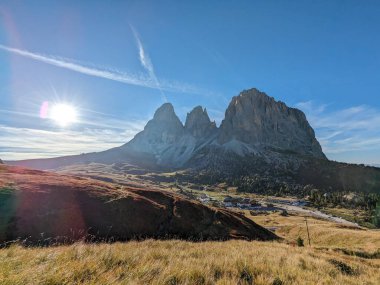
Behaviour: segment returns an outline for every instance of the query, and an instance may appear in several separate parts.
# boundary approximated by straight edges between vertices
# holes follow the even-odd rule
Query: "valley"
[[[184,172],[153,172],[128,164],[123,164],[107,165],[96,163],[82,165],[75,165],[64,167],[57,169],[58,173],[73,175],[77,175],[105,181],[138,187],[142,185],[176,193],[190,199],[197,200],[209,205],[220,207],[226,207],[223,202],[226,197],[245,198],[260,202],[256,207],[257,211],[274,211],[267,208],[266,204],[272,204],[278,209],[273,209],[279,211],[284,210],[294,212],[302,215],[315,217],[346,225],[359,227],[362,226],[373,228],[373,225],[367,222],[368,214],[366,211],[358,209],[354,210],[342,207],[317,207],[306,200],[308,195],[302,196],[292,196],[290,195],[274,196],[256,193],[249,193],[236,191],[238,187],[229,186],[225,183],[207,184],[192,183],[188,175]],[[244,210],[245,207],[239,207],[235,204],[231,209],[238,210]],[[258,207],[260,203],[264,206]]]
[[[13,212],[19,214],[17,219],[26,219],[33,225],[46,225],[36,232],[42,234],[33,242],[33,236],[23,241],[14,238],[5,243],[0,251],[0,284],[20,284],[24,283],[43,284],[142,284],[314,284],[356,284],[361,283],[377,285],[380,270],[380,232],[355,225],[344,220],[335,220],[324,214],[316,214],[317,210],[298,197],[282,197],[238,192],[236,187],[229,187],[225,184],[203,185],[182,181],[176,172],[153,172],[128,164],[107,165],[91,163],[84,165],[74,165],[57,169],[54,173],[4,166],[0,166],[1,195],[3,203],[12,188],[19,192],[16,207],[12,209],[9,203],[0,205],[6,216]],[[224,200],[229,197],[238,201],[248,200],[257,202],[252,209],[245,208],[244,204],[237,207],[227,207],[227,211],[239,217],[239,222],[231,215],[230,234],[226,241],[207,241],[199,242],[167,237],[151,240],[148,235],[120,243],[113,228],[100,229],[110,222],[103,216],[106,212],[99,203],[93,209],[103,214],[97,217],[99,223],[92,222],[88,212],[81,204],[90,202],[95,197],[108,200],[107,196],[113,197],[107,202],[109,210],[114,208],[113,201],[121,201],[133,193],[144,195],[146,189],[156,189],[163,193],[171,193],[197,204],[204,204],[208,207],[224,208]],[[76,224],[78,228],[92,226],[99,227],[98,238],[88,239],[88,233],[76,236],[71,230],[70,239],[49,238],[49,231],[54,235],[54,227],[45,227],[51,222],[34,220],[32,212],[39,208],[36,216],[41,218],[41,209],[56,222],[63,218],[66,222],[63,228],[76,226],[65,217],[65,212],[77,221],[82,220],[82,224]],[[151,211],[145,205],[144,213],[138,210],[139,200],[136,195],[134,204],[118,211],[124,212],[122,219],[114,217],[112,223],[128,224],[133,227],[134,219],[150,224],[148,228],[140,227],[138,231],[148,231],[154,221],[149,219]],[[58,216],[60,205],[66,198],[55,194],[50,201],[42,196],[31,200],[32,196],[20,196],[24,191],[48,191],[58,186],[66,197],[73,189],[82,189],[90,195],[83,201],[70,194],[71,208],[68,212],[62,207]],[[244,241],[251,233],[240,226],[236,227],[236,222],[248,224],[243,219],[251,220],[255,224],[253,239],[269,238],[268,241]],[[188,224],[186,215],[199,216],[197,208],[187,208],[181,215],[180,225]],[[261,230],[257,226],[272,232],[281,239],[271,241],[271,235],[263,232],[261,237],[257,235]],[[224,220],[223,231],[218,233],[220,239],[229,227],[229,221]],[[9,238],[12,226],[0,224],[0,229],[5,229]],[[184,232],[189,237],[196,237],[191,233],[196,227],[188,227]],[[22,215],[27,209],[22,204],[28,201],[28,218]],[[197,217],[194,226],[206,219]],[[24,222],[21,229],[28,230]],[[72,216],[81,211],[83,215]],[[127,210],[132,206],[133,214]],[[306,228],[305,216],[309,224]],[[61,227],[59,233],[64,234]],[[42,203],[48,203],[45,208]],[[9,222],[13,224],[11,216]]]

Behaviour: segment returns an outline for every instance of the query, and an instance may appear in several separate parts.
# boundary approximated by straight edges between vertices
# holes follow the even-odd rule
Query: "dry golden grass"
[[[354,250],[363,250],[371,252],[380,249],[380,231],[378,230],[360,229],[345,227],[336,223],[308,217],[308,222],[312,246],[318,247],[341,248],[346,248]],[[305,241],[306,245],[307,237],[307,232],[304,217],[297,215],[293,215],[286,217],[284,217],[277,213],[264,216],[256,216],[252,217],[249,213],[245,214],[259,224],[265,227],[277,227],[276,234],[291,242],[296,240],[298,236],[302,237]]]
[[[312,248],[300,248],[277,242],[251,242],[239,241],[195,243],[175,240],[167,241],[148,240],[141,242],[133,242],[109,244],[86,244],[78,243],[73,245],[47,248],[24,248],[16,246],[0,250],[0,284],[186,284],[370,284],[379,284],[380,276],[380,259],[364,259],[330,251],[324,251]],[[340,269],[336,264],[343,264],[351,270],[345,271]]]
[[[333,249],[340,248],[352,250],[362,250],[368,253],[373,253],[380,248],[380,231],[341,228],[334,223],[308,218],[312,241],[312,247],[297,247],[287,243],[294,242],[299,235],[306,240],[306,232],[303,216],[294,216],[284,217],[278,214],[251,217],[264,226],[278,226],[277,233],[285,238],[285,242],[256,242],[236,241],[195,243],[175,240],[165,241],[148,240],[141,242],[132,241],[126,243],[104,244],[88,244],[78,243],[73,245],[45,248],[26,248],[15,246],[0,250],[0,284],[206,284],[371,284],[380,285],[380,258],[369,259],[348,255]]]

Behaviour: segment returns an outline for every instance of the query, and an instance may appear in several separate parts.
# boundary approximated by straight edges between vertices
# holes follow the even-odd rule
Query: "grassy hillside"
[[[379,284],[380,276],[380,259],[367,259],[346,255],[340,252],[320,250],[313,248],[301,248],[275,242],[251,242],[239,241],[194,243],[182,241],[160,241],[148,240],[143,242],[134,242],[110,244],[85,244],[79,243],[68,246],[45,248],[22,248],[18,246],[0,250],[0,284],[7,284],[304,284]]]
[[[0,249],[0,284],[160,284],[168,285],[179,284],[317,284],[368,284],[379,285],[380,275],[380,232],[375,230],[345,227],[332,222],[308,217],[311,242],[311,248],[307,244],[307,235],[304,217],[294,213],[284,216],[278,213],[271,213],[264,215],[252,216],[249,211],[244,211],[245,217],[238,214],[230,214],[243,220],[250,219],[262,226],[274,228],[277,235],[284,239],[280,241],[220,241],[192,242],[176,240],[160,240],[131,241],[123,243],[77,243],[52,247],[25,247],[15,244],[9,247]],[[56,200],[30,199],[16,199],[17,203],[7,203],[6,197],[15,191],[20,195],[24,189],[29,189],[31,193],[49,192],[59,184],[61,188],[66,184],[64,190],[85,187],[86,191],[104,197],[110,194],[123,194],[127,189],[134,198],[143,188],[129,189],[126,185],[117,189],[113,183],[94,181],[89,179],[45,173],[42,180],[36,180],[41,172],[15,168],[16,173],[9,174],[9,170],[3,167],[0,171],[0,189],[2,186],[0,205],[3,213],[24,213],[22,205],[41,205],[40,209],[54,204]],[[9,215],[0,220],[0,229],[10,229],[4,220],[11,220]],[[305,242],[305,247],[297,247],[296,240],[300,236]],[[142,188],[150,185],[131,181]],[[186,218],[183,213],[178,212],[180,219]],[[204,213],[206,208],[197,203]],[[121,197],[117,197],[110,201],[119,201]],[[150,192],[149,201],[155,197]],[[29,219],[30,214],[20,216]],[[99,211],[99,207],[90,208]],[[156,187],[167,187],[165,184]],[[144,217],[145,212],[138,215]],[[35,223],[41,226],[45,223]]]
[[[192,201],[175,194],[142,185],[138,188],[110,183],[91,179],[2,165],[0,169],[0,243],[18,239],[25,240],[33,244],[63,242],[68,240],[75,241],[84,239],[122,241],[139,238],[181,238],[191,240],[224,240],[228,239],[265,240],[272,240],[278,238],[271,232],[261,227],[243,215],[225,210],[208,207],[197,201]]]
[[[308,223],[312,246],[319,248],[325,247],[334,249],[339,248],[370,252],[380,250],[380,230],[371,230],[363,228],[353,228],[324,220],[308,217]],[[265,216],[257,216],[251,217],[254,221],[263,226],[268,227],[275,227],[278,235],[285,238],[290,243],[295,241],[299,236],[305,240],[305,246],[307,242],[307,234],[305,220],[303,216],[295,215],[284,217],[277,213],[276,213]],[[251,216],[246,212],[247,217]]]
[[[0,250],[0,284],[278,284],[369,284],[378,285],[380,278],[380,231],[343,228],[333,223],[310,218],[308,219],[312,241],[312,247],[307,246],[303,217],[297,216],[284,217],[277,214],[251,217],[260,224],[267,226],[276,226],[278,234],[285,238],[284,242],[235,241],[217,242],[202,242],[196,243],[174,240],[161,241],[151,240],[146,241],[108,244],[91,244],[77,243],[72,245],[46,248],[26,248],[16,245]],[[305,247],[297,247],[294,241],[300,235],[305,241]]]

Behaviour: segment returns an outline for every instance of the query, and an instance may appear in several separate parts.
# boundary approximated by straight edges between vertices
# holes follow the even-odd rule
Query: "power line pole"
[[[311,246],[310,236],[309,231],[307,219],[307,217],[305,217],[305,221],[307,229],[308,239],[309,246]]]

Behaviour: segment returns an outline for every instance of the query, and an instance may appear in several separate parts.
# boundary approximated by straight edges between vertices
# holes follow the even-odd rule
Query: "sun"
[[[62,127],[65,127],[77,121],[77,112],[75,107],[71,105],[63,103],[59,103],[52,106],[50,110],[49,115],[50,119],[54,120],[56,123]]]

